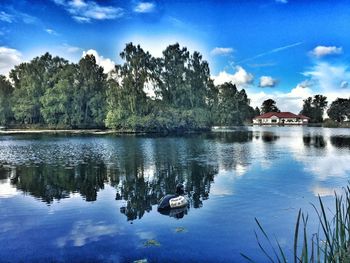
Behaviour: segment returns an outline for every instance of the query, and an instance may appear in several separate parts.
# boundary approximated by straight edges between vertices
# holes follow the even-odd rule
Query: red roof
[[[259,116],[255,117],[255,119],[270,118],[273,116],[275,116],[279,118],[300,118],[305,119],[303,118],[309,119],[308,117],[301,115],[297,115],[290,112],[269,112],[264,114],[263,114]]]

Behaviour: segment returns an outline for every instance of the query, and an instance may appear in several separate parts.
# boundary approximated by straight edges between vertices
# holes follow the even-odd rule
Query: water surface
[[[299,127],[249,127],[203,134],[178,137],[132,136],[103,136],[21,135],[0,137],[0,191],[0,261],[23,262],[87,262],[131,262],[142,259],[154,262],[245,262],[240,253],[247,254],[259,262],[266,262],[256,243],[254,232],[257,228],[254,218],[258,218],[268,232],[275,236],[287,253],[291,251],[295,220],[300,207],[309,214],[310,233],[317,231],[318,225],[311,203],[317,203],[317,195],[322,196],[326,205],[332,209],[334,191],[340,191],[350,180],[350,134],[348,129],[330,129]],[[174,192],[176,182],[183,182],[190,205],[187,209],[164,215],[157,212],[156,204],[163,195]]]

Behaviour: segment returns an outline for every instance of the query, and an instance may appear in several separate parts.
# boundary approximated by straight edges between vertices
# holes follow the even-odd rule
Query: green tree
[[[87,55],[79,61],[77,75],[74,88],[75,92],[73,104],[73,109],[75,113],[72,117],[72,125],[78,127],[104,127],[104,123],[106,116],[106,100],[107,80],[107,76],[103,72],[103,68],[96,63],[96,58],[92,55]]]
[[[188,95],[189,103],[189,108],[197,108],[199,107],[204,108],[207,106],[206,101],[207,93],[209,88],[212,87],[212,81],[210,77],[210,72],[208,63],[206,61],[202,61],[202,55],[198,52],[194,52],[189,59],[188,73],[189,83],[189,90],[183,94],[180,94],[183,96]],[[182,99],[183,101],[186,99]]]
[[[262,114],[270,112],[280,112],[280,111],[276,105],[276,102],[272,99],[269,99],[265,100],[262,104],[261,108],[261,112]]]
[[[9,81],[7,80],[5,76],[1,75],[0,76],[0,123],[1,125],[5,125],[9,123],[13,117],[13,115],[11,107],[11,101],[10,99],[12,95],[13,91],[13,87]]]
[[[56,57],[52,57],[48,52],[41,57],[37,57],[28,63],[22,63],[14,68],[10,73],[10,76],[14,84],[14,90],[12,99],[13,101],[13,110],[15,118],[19,123],[25,123],[34,124],[43,122],[41,111],[41,104],[40,99],[47,89],[52,88],[56,82],[59,73],[68,62],[62,58]]]
[[[145,91],[148,86],[155,82],[156,73],[156,66],[157,60],[152,57],[149,53],[144,51],[139,45],[135,47],[132,43],[128,43],[125,48],[120,54],[121,58],[125,61],[122,65],[117,65],[116,68],[114,78],[110,79],[108,85],[108,97],[107,101],[108,107],[106,122],[107,127],[122,129],[120,128],[134,129],[138,126],[143,126],[143,117],[150,113],[152,101],[147,95]]]
[[[180,49],[180,45],[178,43],[168,46],[163,52],[163,58],[157,61],[158,63],[158,74],[159,74],[157,78],[158,82],[158,88],[155,93],[161,98],[165,105],[170,105],[179,108],[190,108],[191,104],[190,88],[190,84],[188,82],[188,77],[189,71],[187,67],[189,60],[190,54],[186,47]],[[194,83],[197,80],[193,78]],[[199,57],[195,58],[199,60]]]
[[[333,120],[339,122],[343,122],[346,118],[349,119],[350,117],[350,99],[341,98],[337,98],[336,100],[332,102],[328,110],[327,111],[328,116]]]
[[[310,118],[310,122],[313,123],[320,123],[323,121],[323,117],[324,111],[327,106],[328,102],[327,101],[327,97],[318,94],[313,97],[314,98],[310,97],[304,100],[303,108],[300,114],[304,115]]]
[[[241,125],[245,120],[253,117],[254,109],[249,106],[249,100],[244,89],[240,91],[237,90],[236,85],[227,82],[218,86],[219,91],[218,116],[218,124],[223,125]]]
[[[77,66],[74,64],[69,64],[61,71],[53,88],[46,90],[44,94],[40,99],[42,106],[42,113],[45,123],[51,125],[61,127],[72,127],[72,117],[74,113],[73,108],[74,97],[75,95],[74,84],[77,74]]]
[[[254,117],[261,115],[259,107],[255,107],[254,112]]]

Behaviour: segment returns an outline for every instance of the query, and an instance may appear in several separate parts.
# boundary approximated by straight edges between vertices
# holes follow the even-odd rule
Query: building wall
[[[256,124],[282,124],[286,125],[291,124],[289,125],[302,124],[306,124],[308,123],[308,119],[287,118],[279,118],[275,116],[270,117],[272,118],[266,118],[260,119],[262,118],[253,119],[253,123]]]

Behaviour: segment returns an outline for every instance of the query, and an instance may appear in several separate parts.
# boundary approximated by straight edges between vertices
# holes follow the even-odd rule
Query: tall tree
[[[339,122],[343,122],[346,118],[349,119],[350,119],[350,99],[341,98],[337,98],[336,100],[332,102],[328,110],[327,111],[328,116],[333,120]]]
[[[142,115],[147,111],[147,96],[145,92],[145,88],[147,83],[152,80],[152,72],[154,68],[154,59],[149,53],[144,51],[139,45],[135,46],[131,43],[128,43],[125,48],[120,54],[121,58],[125,61],[124,64],[116,67],[118,74],[121,79],[121,83],[124,90],[127,92],[128,96],[124,99],[128,99],[128,109],[131,114]]]
[[[163,52],[163,58],[158,62],[160,63],[159,67],[158,88],[157,93],[163,101],[165,105],[171,105],[175,107],[182,108],[188,108],[191,106],[189,90],[188,75],[188,70],[187,66],[190,56],[189,52],[186,47],[180,49],[180,45],[178,43],[168,46]]]
[[[68,62],[62,58],[56,57],[52,57],[48,52],[41,57],[37,57],[28,63],[23,63],[17,66],[10,72],[10,76],[14,83],[13,102],[13,110],[16,120],[21,123],[42,123],[43,121],[41,110],[41,104],[40,99],[47,89],[52,88],[57,80],[57,77],[59,73]]]
[[[302,114],[310,118],[310,122],[315,123],[320,123],[323,121],[323,117],[324,111],[327,106],[328,102],[327,101],[327,97],[318,94],[313,97],[314,98],[310,97],[304,100],[303,108],[300,114]]]
[[[218,117],[218,124],[223,125],[241,125],[245,120],[253,117],[254,109],[249,106],[249,100],[244,89],[240,91],[237,90],[236,85],[226,82],[218,87],[219,91]]]
[[[96,63],[96,58],[92,55],[87,55],[79,61],[77,78],[75,82],[75,93],[73,105],[75,114],[72,117],[73,126],[88,127],[103,127],[106,114],[106,102],[107,76],[103,72],[103,68]]]
[[[202,55],[198,52],[194,52],[191,56],[189,60],[188,70],[189,86],[189,91],[181,96],[188,95],[189,103],[190,108],[200,107],[205,108],[206,106],[206,98],[208,90],[212,86],[212,81],[210,78],[210,72],[208,63],[206,61],[202,61]]]
[[[105,122],[107,127],[118,128],[133,128],[134,124],[141,121],[141,117],[146,115],[149,111],[150,105],[152,101],[147,97],[146,90],[156,79],[159,67],[156,67],[157,63],[161,61],[152,57],[149,53],[144,51],[139,45],[135,47],[132,43],[128,43],[125,48],[120,54],[121,58],[125,61],[122,65],[117,65],[114,73],[108,82],[108,96],[107,100],[108,108],[107,117]],[[149,92],[153,92],[152,88]]]
[[[51,125],[63,127],[72,127],[73,123],[72,122],[73,114],[77,114],[73,108],[74,96],[76,95],[75,90],[74,84],[77,76],[77,66],[74,64],[69,64],[63,69],[57,77],[57,81],[52,89],[47,89],[44,94],[40,99],[42,106],[42,110],[41,110],[45,123]]]
[[[269,99],[265,100],[262,104],[261,108],[261,112],[262,114],[270,112],[280,112],[280,111],[276,105],[276,102],[272,99]]]
[[[254,117],[261,115],[259,107],[255,107],[254,112]]]
[[[13,91],[13,87],[9,81],[7,80],[5,76],[1,75],[0,76],[0,125],[4,125],[8,124],[11,120],[13,116],[13,114],[11,108],[11,98]]]

